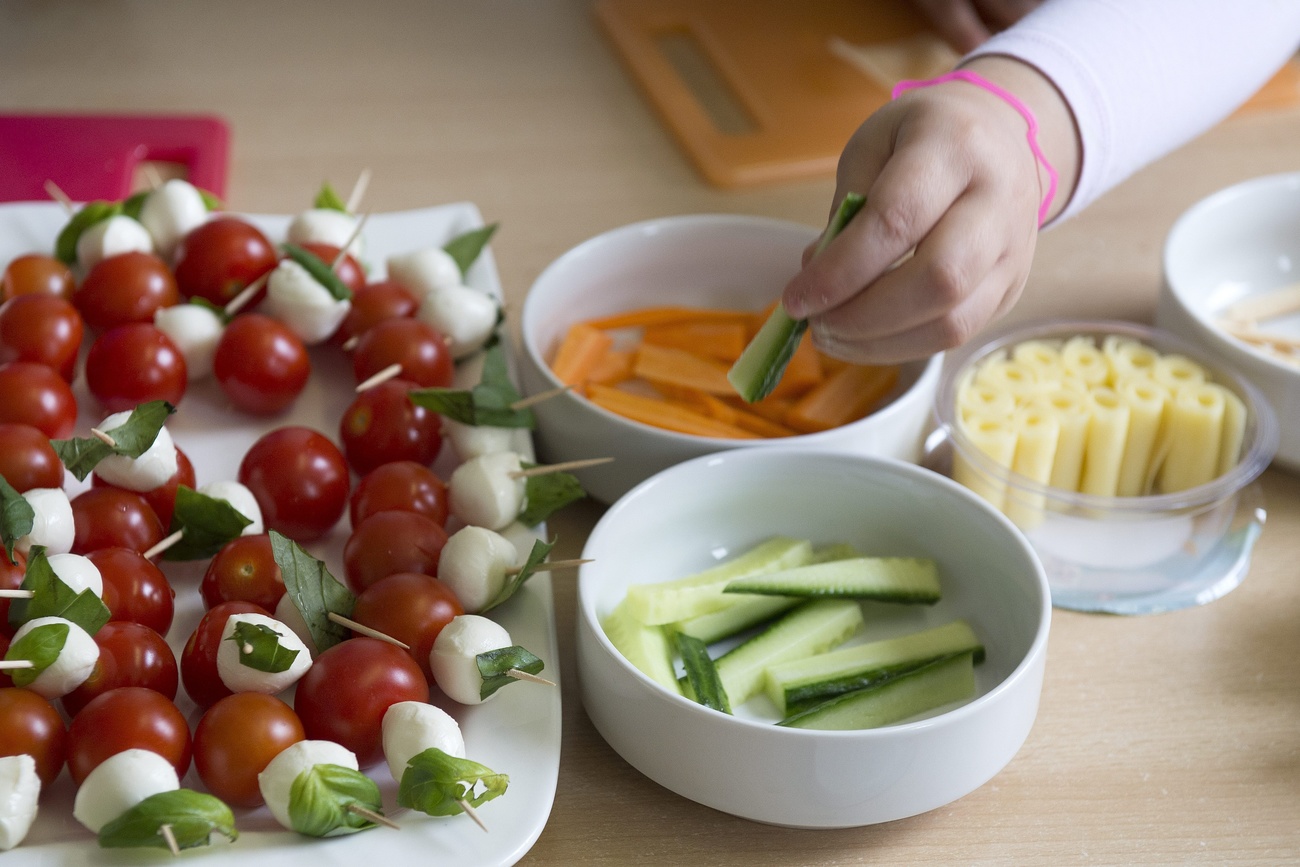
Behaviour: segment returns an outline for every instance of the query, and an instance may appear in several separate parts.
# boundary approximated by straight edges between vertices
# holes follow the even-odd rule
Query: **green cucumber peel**
[[[351,300],[353,294],[351,290],[339,277],[329,263],[310,251],[296,244],[284,242],[282,248],[288,258],[304,268],[315,281],[322,285],[333,298],[340,301]]]
[[[459,267],[462,277],[466,275],[469,269],[478,258],[497,229],[499,224],[494,223],[466,232],[453,238],[444,245],[442,249],[450,255]]]
[[[272,529],[269,533],[274,558],[281,571],[288,596],[305,620],[318,653],[348,639],[351,635],[350,630],[328,618],[331,611],[346,618],[351,616],[355,603],[355,596],[328,571],[323,562],[309,554],[295,542]]]
[[[502,344],[497,340],[485,349],[483,372],[479,383],[470,390],[435,387],[411,390],[408,395],[412,403],[438,412],[457,422],[473,426],[487,426],[531,429],[535,427],[535,418],[531,410],[526,407],[518,409],[511,408],[522,397],[510,378]]]
[[[689,689],[689,694],[698,702],[706,707],[730,714],[732,710],[727,694],[705,643],[696,637],[678,631],[673,635],[677,651],[682,660]]]
[[[213,832],[232,842],[238,838],[233,812],[229,806],[212,795],[187,789],[178,789],[151,795],[102,827],[97,837],[101,848],[133,848],[144,847],[170,849],[171,844],[161,829],[168,827],[176,847],[182,850],[210,845]]]
[[[382,815],[382,803],[379,788],[375,782],[359,771],[333,764],[317,764],[298,774],[291,785],[288,812],[292,829],[302,834],[315,837],[353,833],[375,827],[375,822],[353,809],[358,807],[371,813]]]
[[[35,511],[31,505],[4,477],[0,475],[0,538],[3,542],[6,557],[9,563],[16,565],[14,547],[19,539],[31,533],[34,525]]]
[[[476,664],[483,682],[479,698],[484,701],[503,687],[518,680],[509,673],[519,670],[536,676],[544,669],[544,662],[530,651],[518,645],[482,652],[476,656]]]
[[[66,644],[71,628],[68,623],[47,623],[32,629],[20,638],[12,642],[4,657],[5,661],[17,661],[24,660],[32,663],[31,667],[15,669],[9,672],[10,678],[17,687],[27,687],[56,661]]]
[[[486,766],[468,759],[454,757],[437,748],[429,748],[410,759],[400,781],[397,802],[399,806],[410,808],[432,816],[452,816],[464,812],[464,806],[477,807],[503,794],[508,786],[508,775],[495,772]]]
[[[59,578],[50,565],[43,546],[34,546],[29,552],[24,578],[20,589],[32,591],[31,598],[11,600],[8,618],[9,625],[15,630],[30,620],[51,616],[61,617],[76,624],[92,636],[111,618],[111,613],[101,598],[88,588],[77,592]]]
[[[510,575],[498,594],[486,603],[479,613],[485,613],[499,606],[513,596],[538,569],[554,547],[555,542],[545,542],[539,539],[535,541],[525,562],[514,574]]]
[[[279,673],[289,669],[301,651],[299,649],[286,647],[281,643],[283,635],[267,625],[241,621],[236,623],[231,636],[224,640],[236,642],[240,649],[238,658],[241,665],[260,671],[270,673]]]
[[[525,506],[518,519],[526,526],[534,527],[546,520],[550,515],[573,502],[583,499],[588,495],[574,474],[560,471],[531,476],[526,479],[525,492]],[[524,463],[524,468],[530,468],[537,465]]]
[[[92,201],[73,214],[69,220],[56,237],[54,253],[57,258],[69,266],[77,262],[77,244],[82,234],[93,225],[122,213],[122,204],[108,201]]]
[[[84,481],[104,458],[116,454],[134,459],[140,457],[154,442],[169,416],[175,412],[175,406],[164,400],[156,400],[141,404],[134,409],[124,423],[104,433],[114,441],[114,446],[97,437],[90,437],[52,440],[51,444],[67,470],[79,480]]]
[[[183,532],[182,538],[164,552],[163,559],[171,561],[184,561],[208,559],[216,555],[227,543],[240,536],[252,521],[227,501],[206,495],[180,484],[177,489],[170,533]]]
[[[339,211],[345,213],[349,213],[346,203],[327,180],[322,185],[313,202],[313,207],[318,209]]]
[[[779,383],[807,328],[807,321],[793,319],[779,303],[728,372],[728,379],[741,397],[749,404],[769,396]],[[818,244],[814,256],[820,254],[865,205],[865,197],[856,193],[847,193]]]

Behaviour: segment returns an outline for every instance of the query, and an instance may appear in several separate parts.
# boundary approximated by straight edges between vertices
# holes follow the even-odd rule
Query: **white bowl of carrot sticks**
[[[919,460],[940,375],[941,356],[899,366],[873,367],[850,365],[820,355],[805,337],[772,396],[747,405],[727,380],[726,373],[800,265],[802,250],[818,236],[817,228],[773,219],[728,215],[690,215],[653,220],[617,228],[577,245],[546,268],[530,289],[522,310],[523,384],[534,395],[568,386],[568,392],[536,404],[538,452],[548,463],[611,456],[613,461],[576,472],[590,496],[609,504],[652,474],[685,460],[724,449],[780,444],[913,461]]]
[[[1166,241],[1163,259],[1164,281],[1155,318],[1158,325],[1202,346],[1213,355],[1236,368],[1262,390],[1280,418],[1292,420],[1300,417],[1300,172],[1255,178],[1220,191],[1195,204],[1177,220]],[[1300,472],[1300,425],[1283,424],[1275,464]]]

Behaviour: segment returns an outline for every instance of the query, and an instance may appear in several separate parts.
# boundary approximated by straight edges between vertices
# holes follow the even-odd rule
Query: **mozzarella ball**
[[[458,359],[470,356],[482,348],[495,331],[500,312],[498,301],[485,293],[462,285],[438,288],[424,296],[417,311],[417,317],[434,328],[446,337],[453,358]]]
[[[32,531],[16,540],[15,549],[25,554],[35,545],[44,547],[48,555],[69,553],[75,539],[75,527],[72,509],[66,492],[61,488],[38,488],[25,491],[21,495],[32,508],[34,513]]]
[[[76,246],[77,261],[82,268],[89,270],[104,259],[129,252],[154,253],[154,245],[150,233],[139,221],[119,213],[90,226],[79,236]]]
[[[205,378],[212,373],[213,359],[225,326],[217,312],[201,304],[183,303],[156,310],[154,317],[154,325],[171,339],[185,358],[187,377],[189,381]]]
[[[103,594],[103,581],[102,574],[91,560],[83,555],[71,553],[50,554],[47,558],[49,565],[59,579],[77,593],[87,589],[102,598]]]
[[[19,845],[27,834],[36,817],[41,786],[41,781],[36,772],[35,761],[31,755],[20,754],[0,757],[0,851],[6,851]]]
[[[337,299],[301,265],[290,259],[283,259],[271,273],[263,306],[265,312],[284,323],[307,345],[315,345],[324,342],[335,332],[352,307],[347,299]]]
[[[483,527],[470,525],[459,529],[449,537],[440,554],[437,578],[452,589],[466,613],[478,613],[500,593],[506,582],[507,572],[515,566],[516,550],[514,544],[497,532]]]
[[[332,764],[359,771],[356,755],[339,744],[325,740],[305,740],[294,743],[279,753],[258,776],[259,788],[268,808],[277,821],[286,828],[294,831],[289,812],[290,791],[294,782],[300,774],[319,764]]]
[[[456,617],[439,632],[430,653],[430,667],[439,688],[449,697],[458,702],[471,705],[482,703],[481,693],[483,681],[477,666],[477,654],[513,646],[508,632],[496,622],[480,615],[464,614]]]
[[[440,247],[431,247],[409,253],[388,257],[387,270],[388,277],[422,298],[434,290],[458,285],[463,281],[459,266],[451,255]]]
[[[178,459],[174,442],[167,428],[162,426],[152,444],[137,458],[116,454],[107,455],[95,466],[95,473],[104,481],[117,487],[137,492],[145,492],[153,490],[168,482],[177,473]],[[107,432],[126,423],[132,413],[128,411],[112,414],[102,421],[98,429]]]
[[[526,480],[512,476],[522,469],[518,454],[506,451],[482,455],[464,462],[454,470],[449,479],[449,502],[452,513],[466,524],[497,530],[516,520],[524,507],[526,492]]]
[[[381,725],[383,751],[393,778],[399,784],[410,760],[427,749],[436,748],[449,755],[458,758],[465,758],[465,743],[457,721],[440,708],[426,702],[404,701],[392,704],[384,714]]]
[[[207,220],[208,212],[207,204],[199,190],[184,179],[174,178],[166,181],[146,195],[141,206],[139,221],[152,237],[154,247],[162,258],[170,260],[180,240],[192,230]]]
[[[198,492],[212,498],[226,502],[251,522],[242,530],[242,535],[253,535],[265,532],[263,516],[259,505],[251,490],[241,483],[233,480],[222,480],[208,483],[198,488]]]
[[[310,243],[324,244],[343,249],[345,245],[348,253],[354,257],[360,257],[364,243],[361,235],[355,233],[359,218],[343,211],[327,208],[311,208],[297,215],[291,222],[286,234],[288,242],[300,245]]]
[[[180,787],[178,776],[170,761],[150,750],[134,748],[114,754],[93,769],[77,789],[72,816],[96,834],[105,826],[152,795],[175,790]]]
[[[12,638],[11,648],[32,631],[47,626],[62,624],[68,626],[68,632],[64,643],[53,663],[40,672],[26,688],[52,700],[67,694],[86,681],[92,672],[99,657],[99,648],[92,637],[82,627],[61,617],[49,616],[35,618],[20,626]]]
[[[483,425],[469,425],[444,416],[442,421],[441,434],[450,441],[458,456],[462,462],[488,453],[513,450],[516,443],[515,429]]]
[[[294,684],[311,666],[311,655],[306,646],[288,626],[270,616],[252,613],[238,613],[230,616],[225,624],[217,653],[217,671],[222,682],[233,692],[258,692],[273,695],[283,691]],[[298,651],[289,667],[282,672],[268,672],[243,664],[245,648],[238,640],[232,640],[237,626],[242,623],[270,628],[278,635],[279,644],[288,651]]]
[[[313,637],[305,619],[290,595],[287,591],[281,597],[273,613],[276,619],[288,627],[303,643],[313,658],[317,655],[318,651]]]

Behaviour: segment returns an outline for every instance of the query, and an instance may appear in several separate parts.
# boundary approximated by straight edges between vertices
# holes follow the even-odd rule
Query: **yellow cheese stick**
[[[960,421],[961,430],[974,447],[983,453],[1000,467],[1010,468],[1014,458],[1016,445],[1016,431],[1012,419],[974,418]],[[1003,506],[1006,488],[1005,478],[981,469],[965,458],[960,448],[953,450],[952,478],[980,496],[1000,510]]]
[[[1151,372],[1152,379],[1174,392],[1183,387],[1200,385],[1208,379],[1205,369],[1195,361],[1179,354],[1162,355],[1156,362]]]
[[[1016,443],[1012,466],[1014,472],[1044,486],[1049,484],[1060,432],[1060,422],[1052,412],[1032,409],[1023,409],[1015,415]],[[1043,516],[1044,494],[1021,491],[1018,487],[1008,489],[1005,495],[1004,512],[1021,530],[1029,530],[1041,523]]]
[[[1165,493],[1182,491],[1210,482],[1217,474],[1220,457],[1226,401],[1222,389],[1211,385],[1202,384],[1183,388],[1176,391],[1169,403],[1168,430],[1168,453],[1159,473],[1159,489]]]
[[[1090,337],[1077,336],[1067,340],[1061,350],[1061,368],[1067,376],[1076,377],[1091,386],[1104,385],[1109,374],[1109,368],[1104,356]]]
[[[1018,344],[1013,348],[1011,357],[1014,361],[1034,369],[1039,375],[1040,382],[1047,376],[1054,380],[1060,376],[1061,365],[1059,349],[1050,343],[1040,340],[1029,340]]]
[[[1027,402],[1038,390],[1038,376],[1034,369],[1015,360],[991,359],[981,363],[973,381],[977,384],[984,385],[1009,393],[1018,405]]]
[[[1225,403],[1223,430],[1220,446],[1220,452],[1216,475],[1223,475],[1237,465],[1241,458],[1241,451],[1244,440],[1246,417],[1246,409],[1244,403],[1234,392],[1221,386],[1211,386],[1222,390]]]
[[[1011,418],[1015,411],[1015,398],[1004,390],[988,384],[980,384],[968,379],[959,390],[956,400],[958,418],[977,416],[992,418]]]
[[[1063,388],[1054,392],[1039,395],[1029,408],[1055,415],[1058,423],[1058,437],[1053,464],[1048,483],[1051,487],[1077,492],[1080,483],[1091,408],[1088,392]]]
[[[1091,413],[1085,450],[1084,462],[1079,490],[1086,494],[1101,496],[1115,496],[1118,488],[1119,474],[1129,422],[1129,408],[1114,390],[1104,387],[1097,387],[1090,392]]]
[[[1102,350],[1110,369],[1109,383],[1113,388],[1119,383],[1138,377],[1150,377],[1160,355],[1155,350],[1135,340],[1114,335],[1109,335],[1104,339]]]
[[[1149,470],[1157,443],[1169,390],[1151,380],[1130,379],[1119,388],[1118,393],[1129,409],[1129,426],[1119,473],[1117,492],[1118,496],[1138,496],[1148,493],[1146,488],[1150,474]]]

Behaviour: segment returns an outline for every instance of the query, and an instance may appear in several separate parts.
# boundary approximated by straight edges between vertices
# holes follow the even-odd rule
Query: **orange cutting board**
[[[889,99],[888,88],[831,51],[834,39],[856,46],[890,43],[926,32],[926,24],[906,0],[597,0],[593,9],[600,26],[674,138],[703,177],[719,187],[732,188],[832,175],[844,144],[863,119]],[[1284,108],[1300,104],[1300,67],[1291,62],[1243,111]]]

